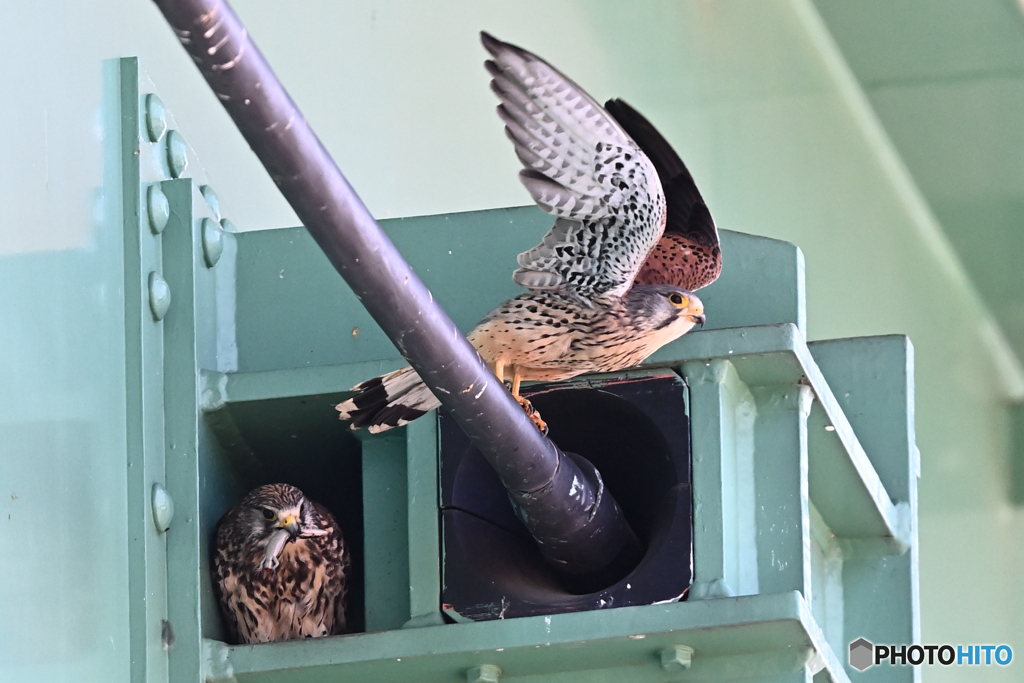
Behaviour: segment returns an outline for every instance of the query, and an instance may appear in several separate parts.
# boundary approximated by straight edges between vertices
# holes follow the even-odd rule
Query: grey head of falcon
[[[216,528],[212,556],[213,588],[232,642],[244,644],[326,636],[343,633],[345,629],[346,572],[349,561],[340,527],[331,513],[321,505],[306,498],[297,487],[280,483],[256,487],[221,518]]]
[[[592,372],[611,372],[636,366],[655,351],[705,321],[703,303],[691,291],[718,277],[716,268],[704,268],[692,250],[673,250],[674,258],[695,260],[682,270],[702,273],[700,278],[658,280],[663,268],[652,268],[642,283],[636,278],[662,240],[667,224],[714,258],[719,239],[709,214],[700,219],[703,203],[688,172],[665,141],[642,116],[620,101],[606,110],[574,82],[538,56],[482,32],[481,41],[492,58],[484,62],[500,104],[496,109],[523,167],[518,178],[539,207],[556,219],[539,244],[518,256],[512,279],[529,291],[497,306],[466,336],[529,413],[532,409],[519,395],[520,381],[557,381]],[[410,366],[353,386],[354,395],[337,406],[341,419],[351,421],[350,428],[380,432],[406,423],[441,405]],[[543,421],[533,414],[537,426],[544,429]]]

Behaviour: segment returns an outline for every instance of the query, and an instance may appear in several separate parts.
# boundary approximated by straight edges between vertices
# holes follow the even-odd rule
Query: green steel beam
[[[442,625],[439,609],[440,581],[436,421],[428,417],[389,435],[353,439],[330,409],[351,385],[403,364],[302,228],[231,235],[220,230],[217,202],[180,174],[189,152],[179,136],[152,133],[152,114],[130,68],[122,72],[122,116],[136,131],[121,140],[125,197],[129,453],[141,452],[140,469],[128,468],[134,530],[130,558],[132,581],[133,669],[138,679],[159,680],[163,653],[152,629],[165,601],[178,641],[168,654],[172,681],[309,681],[338,677],[357,680],[454,680],[487,663],[499,667],[506,677],[529,681],[696,680],[849,681],[836,655],[856,635],[893,642],[916,631],[916,450],[913,439],[912,351],[902,337],[807,344],[802,254],[788,243],[723,231],[726,274],[700,294],[711,316],[707,327],[664,347],[644,367],[681,369],[690,383],[695,503],[695,581],[689,602],[470,624]],[[207,571],[209,537],[217,519],[253,482],[285,472],[312,442],[317,454],[305,464],[312,474],[331,457],[359,465],[368,632],[313,641],[253,646],[225,646]],[[465,331],[498,302],[519,292],[508,276],[515,254],[540,240],[551,218],[530,207],[386,221],[386,230]],[[162,468],[178,510],[167,536],[167,598],[162,592],[160,546],[143,493]],[[161,323],[149,312],[148,271],[162,273],[174,298]],[[155,216],[148,188],[161,188],[171,210],[164,230],[142,230]],[[677,645],[695,649],[692,667],[672,669]],[[270,433],[270,415],[289,422],[290,435]],[[880,600],[890,604],[885,623],[867,608]]]
[[[226,395],[252,396],[304,391],[304,372],[311,388],[341,390],[391,367],[397,353],[334,274],[310,238],[298,228],[239,235],[237,320],[240,372],[225,379]],[[849,515],[822,502],[821,513],[838,534],[884,536],[895,530],[897,515],[845,419],[837,409],[803,342],[804,311],[803,264],[799,250],[784,242],[723,231],[723,250],[728,266],[719,281],[700,292],[710,316],[707,332],[692,333],[654,355],[647,364],[675,366],[682,361],[723,357],[734,364],[743,382],[754,387],[798,382],[809,373],[825,414],[835,431],[825,433],[832,449],[821,449],[826,458],[856,472],[862,483],[848,495],[862,502]],[[534,244],[548,227],[550,218],[532,207],[388,221],[382,224],[463,330],[469,328],[496,303],[519,291],[509,278],[495,277],[512,255]],[[315,306],[298,306],[310,290],[323,294]],[[811,468],[826,482],[835,467],[819,468],[815,459]],[[761,356],[776,351],[775,362],[762,362]],[[788,323],[792,326],[753,328],[772,323]]]
[[[368,378],[380,375],[397,369],[406,365],[403,359],[394,359],[337,365],[291,368],[253,372],[238,372],[226,373],[202,370],[202,389],[204,410],[213,411],[221,408],[224,404],[266,399],[295,397],[313,394],[325,394],[344,391]]]
[[[408,497],[406,487],[408,477],[405,429],[379,436],[371,436],[362,440],[364,548],[365,566],[373,569],[364,576],[364,591],[366,606],[366,632],[381,631],[399,628],[410,619],[410,608],[407,596],[409,588],[409,549],[406,531],[409,515]]]
[[[760,591],[772,593],[796,589],[808,597],[812,596],[811,583],[810,544],[805,541],[810,535],[808,476],[808,452],[806,416],[812,401],[811,387],[799,384],[755,386],[752,390],[757,411],[754,433],[754,463],[758,582]]]
[[[888,336],[821,341],[810,344],[810,350],[833,390],[841,409],[861,436],[864,446],[887,490],[907,513],[902,516],[904,540],[909,547],[908,552],[896,555],[874,542],[854,539],[842,539],[845,636],[847,643],[862,636],[876,643],[920,643],[917,520],[910,511],[916,510],[919,457],[914,436],[913,348],[905,336]],[[904,681],[908,683],[920,680],[920,669],[916,667],[874,667],[856,676],[865,681]]]
[[[197,364],[196,311],[194,306],[196,282],[193,229],[192,181],[188,178],[164,182],[163,188],[171,207],[170,219],[164,233],[165,256],[163,273],[174,298],[164,320],[164,389],[163,406],[167,455],[167,486],[175,501],[176,515],[168,535],[167,579],[169,590],[168,619],[176,633],[176,644],[169,652],[170,679],[174,682],[195,680],[201,668],[200,656],[202,643],[201,587],[206,577],[202,576],[206,539],[202,533],[201,515],[199,419],[200,415],[195,379]]]
[[[682,362],[724,358],[733,363],[742,381],[750,387],[783,386],[804,383],[812,388],[816,400],[810,414],[813,419],[820,412],[820,429],[813,432],[809,468],[811,496],[829,527],[840,536],[855,538],[892,538],[894,552],[901,552],[907,548],[907,518],[911,513],[908,507],[894,504],[799,332],[793,324],[691,333],[665,347],[647,361],[654,366],[675,366]],[[856,505],[851,509],[839,505],[827,495],[836,483],[830,479],[839,472],[851,488],[842,494]],[[818,446],[819,438],[824,440],[824,446]]]
[[[895,501],[907,502],[919,476],[920,467],[914,427],[914,353],[909,339],[901,335],[884,336],[810,342],[808,347],[824,378],[832,389],[836,402],[857,433],[865,452],[886,489]]]
[[[148,228],[143,210],[141,157],[152,145],[142,143],[143,107],[140,97],[137,59],[127,58],[106,63],[107,70],[116,70],[119,86],[122,215],[124,242],[125,289],[126,419],[128,464],[129,592],[129,613],[132,680],[167,681],[167,656],[162,646],[162,622],[167,617],[166,562],[165,538],[155,527],[152,502],[154,484],[164,485],[164,425],[162,409],[163,379],[161,369],[163,354],[162,322],[155,320],[150,310],[148,278],[151,272],[161,272],[161,239]]]
[[[406,491],[409,512],[406,529],[409,561],[408,596],[410,619],[402,626],[410,628],[443,624],[440,605],[441,585],[440,537],[439,445],[437,420],[432,416],[412,423],[406,427],[407,443],[407,474]]]
[[[233,319],[230,303],[234,293],[234,277],[217,282],[211,268],[221,255],[234,262],[234,243],[214,219],[214,209],[203,200],[192,179],[183,175],[192,154],[157,96],[141,92],[137,59],[120,59],[106,67],[116,71],[121,93],[116,104],[121,122],[120,157],[125,288],[129,527],[129,574],[132,681],[196,681],[200,675],[203,633],[220,634],[212,599],[207,556],[210,525],[204,510],[209,486],[224,488],[218,495],[230,495],[218,466],[211,466],[207,453],[221,447],[200,418],[197,369],[231,369],[230,331],[217,322]],[[154,483],[163,485],[171,504],[158,509],[153,503]]]
[[[362,448],[363,488],[364,553],[367,570],[364,581],[366,612],[366,632],[443,624],[440,608],[441,585],[436,420],[427,418],[377,436],[359,432]]]
[[[336,274],[303,227],[238,233],[236,338],[238,346],[238,370],[245,372],[337,365],[398,358],[397,351]],[[551,225],[551,217],[533,206],[437,216],[384,220],[380,224],[462,331],[467,331],[500,302],[523,292],[511,279],[516,254],[536,244]],[[722,230],[722,246],[726,265],[718,281],[699,292],[709,316],[706,330],[790,322],[805,330],[805,315],[802,256],[796,246],[776,240]]]
[[[527,680],[543,675],[546,681],[607,681],[724,680],[756,678],[760,680],[804,680],[806,664],[821,652],[825,678],[841,683],[849,681],[818,628],[803,597],[795,592],[720,600],[678,603],[465,624],[453,624],[313,641],[298,641],[252,646],[215,646],[220,660],[221,681],[233,680],[239,683],[309,683],[326,680],[354,680],[371,683],[413,679],[421,681],[465,680],[467,670],[488,663],[499,667],[507,678]],[[660,664],[661,651],[680,644],[695,650],[690,669],[669,674]]]
[[[681,366],[689,384],[690,400],[694,525],[694,581],[690,593],[690,600],[752,594],[758,592],[756,561],[753,464],[755,407],[752,395],[729,361],[717,359],[709,362],[702,360],[684,362]]]

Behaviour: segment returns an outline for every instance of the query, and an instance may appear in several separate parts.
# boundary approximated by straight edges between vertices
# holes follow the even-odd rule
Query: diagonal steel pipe
[[[437,303],[375,221],[303,117],[227,2],[220,0],[154,0],[173,30],[290,205],[364,306],[496,470],[545,557],[564,572],[579,576],[602,574],[615,567],[627,568],[640,559],[640,543],[592,466],[567,457],[537,429]]]

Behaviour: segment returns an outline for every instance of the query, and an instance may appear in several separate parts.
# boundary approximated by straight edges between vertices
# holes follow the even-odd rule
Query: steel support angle
[[[808,348],[803,335],[794,323],[702,331],[689,334],[663,348],[648,360],[647,366],[677,367],[688,361],[724,359],[733,363],[741,379],[750,386],[761,386],[773,384],[808,384],[816,397],[815,405],[825,414],[820,427],[826,439],[834,439],[833,452],[842,449],[860,484],[859,488],[869,503],[866,507],[874,518],[871,528],[876,536],[893,540],[891,551],[902,554],[909,546],[909,516],[913,513],[904,505],[894,504]],[[848,523],[845,517],[850,512],[840,508],[828,511],[816,502],[825,520],[834,530],[853,528],[859,537],[865,533],[857,522]],[[822,490],[817,485],[815,473],[821,463],[820,458],[828,449],[813,449],[809,452],[812,490]],[[835,431],[825,430],[825,426],[832,426]]]

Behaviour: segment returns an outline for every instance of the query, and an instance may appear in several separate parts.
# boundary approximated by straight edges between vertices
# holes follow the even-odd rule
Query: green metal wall
[[[1007,360],[1004,341],[809,0],[614,3],[574,2],[367,2],[241,0],[233,4],[321,137],[376,216],[407,216],[526,204],[529,198],[515,180],[516,162],[495,118],[476,34],[481,27],[535,50],[572,75],[597,97],[623,96],[656,122],[690,166],[721,226],[798,243],[806,257],[810,339],[903,332],[917,349],[917,439],[923,456],[920,498],[922,637],[925,642],[1008,642],[1024,652],[1024,601],[1017,577],[1024,562],[1024,510],[1007,502],[1009,415],[1004,398],[1020,386],[1019,370]],[[128,542],[138,524],[128,522],[131,427],[126,418],[125,337],[119,203],[110,191],[118,173],[110,112],[104,108],[104,59],[137,54],[194,147],[229,216],[243,230],[293,225],[297,222],[149,1],[82,3],[55,0],[10,5],[0,20],[0,327],[0,681],[125,681],[129,680]],[[925,673],[925,681],[955,680],[956,671],[935,668]],[[1013,667],[984,671],[985,680],[1014,680]]]

